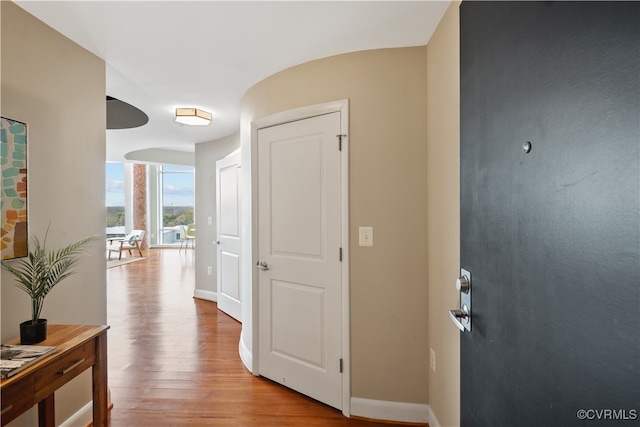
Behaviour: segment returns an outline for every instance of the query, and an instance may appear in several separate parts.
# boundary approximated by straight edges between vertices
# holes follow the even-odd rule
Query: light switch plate
[[[373,246],[373,228],[371,227],[359,227],[359,246]]]

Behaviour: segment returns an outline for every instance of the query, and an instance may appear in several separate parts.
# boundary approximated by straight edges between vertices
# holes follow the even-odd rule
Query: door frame
[[[258,277],[253,268],[258,261],[258,238],[259,234],[258,221],[258,130],[266,128],[336,112],[340,112],[340,135],[347,135],[342,137],[341,176],[341,208],[342,262],[341,266],[342,290],[342,323],[341,327],[342,343],[343,376],[342,387],[342,412],[346,417],[350,416],[351,379],[350,370],[350,317],[349,248],[349,143],[349,99],[342,100],[302,107],[277,113],[251,122],[251,226],[253,231],[251,235],[251,286],[252,336],[252,351],[251,370],[254,375],[259,375],[259,330]],[[339,139],[336,135],[336,146]]]

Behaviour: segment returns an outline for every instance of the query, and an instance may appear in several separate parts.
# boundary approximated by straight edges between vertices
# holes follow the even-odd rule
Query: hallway
[[[169,249],[146,249],[146,260],[107,269],[109,341],[109,384],[113,405],[110,427],[175,426],[388,426],[394,425],[345,418],[340,412],[265,379],[252,376],[245,368],[237,354],[241,325],[233,319],[218,311],[215,303],[193,298],[194,268],[194,252]]]

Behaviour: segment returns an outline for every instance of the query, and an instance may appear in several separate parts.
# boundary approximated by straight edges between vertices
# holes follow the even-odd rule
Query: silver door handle
[[[258,270],[263,271],[267,271],[269,270],[268,266],[266,262],[257,262],[256,267]]]
[[[459,319],[467,320],[469,318],[469,314],[466,306],[463,306],[462,309],[450,310],[449,312],[449,316],[452,321],[455,325],[459,329],[464,332],[465,330],[465,325]]]
[[[472,327],[471,290],[472,286],[471,273],[467,270],[460,268],[460,275],[456,281],[456,288],[459,292],[459,309],[450,310],[448,315],[457,328],[464,332],[465,331],[471,331]]]

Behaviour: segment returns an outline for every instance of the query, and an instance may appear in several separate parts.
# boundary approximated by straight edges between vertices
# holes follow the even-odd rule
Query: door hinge
[[[345,134],[339,134],[335,136],[339,137],[338,138],[338,147],[339,151],[342,151],[342,138],[348,136]]]
[[[339,362],[340,368],[340,373],[344,372],[343,371],[343,360],[341,357]]]
[[[342,262],[343,258],[343,252],[342,248],[339,248],[339,261]]]

